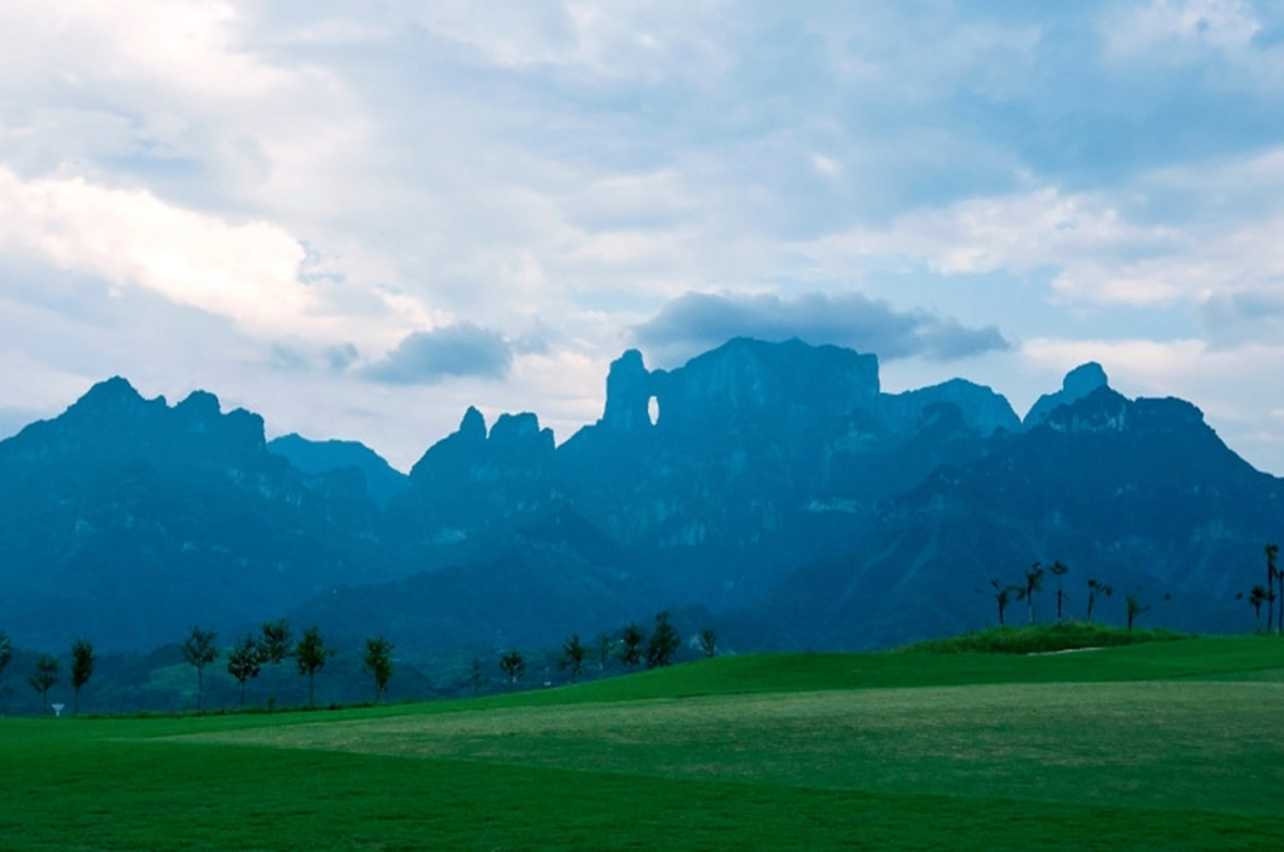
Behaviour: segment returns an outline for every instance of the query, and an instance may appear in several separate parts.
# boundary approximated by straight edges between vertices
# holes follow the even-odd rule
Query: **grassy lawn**
[[[850,655],[769,655],[722,659],[576,687],[486,699],[320,713],[143,719],[0,720],[0,850],[355,849],[1256,849],[1279,848],[1284,830],[1284,641],[1247,637],[1188,640],[1041,656],[911,652]]]

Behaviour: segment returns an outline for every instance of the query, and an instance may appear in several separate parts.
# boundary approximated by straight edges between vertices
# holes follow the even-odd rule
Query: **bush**
[[[1016,654],[1049,653],[1060,651],[1194,638],[1190,635],[1162,629],[1135,629],[1131,631],[1117,627],[1076,623],[1068,623],[1060,625],[1038,625],[1031,627],[997,627],[914,644],[897,649],[903,651],[924,651],[936,653],[993,653]]]

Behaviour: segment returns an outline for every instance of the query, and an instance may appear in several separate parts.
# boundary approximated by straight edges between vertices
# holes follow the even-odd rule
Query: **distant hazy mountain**
[[[626,352],[609,370],[604,416],[559,446],[531,412],[502,416],[492,425],[470,407],[456,432],[430,446],[406,478],[361,444],[284,438],[265,444],[261,419],[245,411],[221,412],[214,396],[198,392],[174,407],[140,398],[122,378],[100,384],[57,419],[32,425],[0,445],[0,627],[26,647],[61,646],[83,634],[109,647],[146,648],[177,639],[192,624],[215,624],[229,633],[281,614],[354,637],[379,632],[410,646],[462,643],[541,644],[645,619],[659,608],[705,613],[741,647],[865,647],[936,635],[996,620],[989,580],[1016,583],[1033,561],[1065,561],[1069,613],[1082,617],[1088,577],[1113,584],[1117,596],[1097,604],[1097,617],[1119,622],[1125,591],[1153,607],[1144,620],[1187,629],[1241,629],[1250,624],[1251,609],[1235,595],[1262,581],[1262,546],[1284,537],[1284,490],[1281,480],[1254,470],[1220,442],[1195,407],[1177,400],[1128,400],[1111,390],[1099,365],[1079,367],[1021,421],[1001,395],[961,379],[895,396],[880,392],[877,358],[836,347],[736,339],[671,371],[647,369],[639,352]],[[1055,614],[1050,577],[1037,609],[1041,621]],[[1026,618],[1023,603],[1007,612],[1013,622]]]
[[[359,442],[338,440],[312,441],[293,433],[268,441],[267,448],[270,452],[286,457],[297,469],[310,476],[319,477],[348,468],[362,472],[370,496],[381,506],[386,506],[392,498],[409,490],[411,486],[408,477],[393,468],[373,450]]]

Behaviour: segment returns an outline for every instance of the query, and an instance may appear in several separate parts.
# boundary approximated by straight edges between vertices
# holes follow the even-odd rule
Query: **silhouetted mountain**
[[[532,413],[502,415],[491,427],[470,407],[456,432],[435,443],[404,478],[362,445],[287,437],[266,445],[260,418],[245,411],[220,412],[216,397],[199,391],[174,407],[140,397],[122,378],[103,382],[55,420],[35,423],[0,446],[0,625],[26,647],[58,647],[83,634],[108,647],[146,648],[179,639],[192,624],[216,624],[233,634],[271,616],[314,621],[353,640],[381,631],[402,645],[551,643],[575,630],[587,635],[666,608],[707,616],[734,631],[738,647],[849,647],[887,644],[979,626],[996,618],[989,580],[1015,583],[1035,560],[1066,562],[1070,612],[1080,617],[1089,576],[1113,584],[1118,595],[1097,605],[1100,618],[1118,621],[1124,593],[1133,590],[1155,609],[1146,618],[1184,629],[1242,629],[1252,612],[1234,596],[1259,581],[1262,547],[1284,524],[1282,480],[1254,470],[1221,443],[1195,407],[1177,400],[1128,400],[1111,390],[1099,365],[1083,365],[1020,422],[1003,396],[962,379],[895,395],[880,392],[877,358],[836,347],[736,339],[673,370],[648,370],[639,352],[627,351],[609,369],[603,417],[558,446]],[[1050,591],[1038,602],[1042,618],[1052,613]]]
[[[0,445],[0,625],[29,645],[59,647],[76,635],[90,636],[106,647],[148,648],[174,638],[195,623],[222,623],[268,615],[338,580],[351,581],[363,576],[379,511],[367,497],[359,473],[328,475],[318,487],[306,487],[303,475],[283,458],[266,451],[261,418],[239,409],[222,415],[216,397],[199,391],[172,408],[162,399],[144,400],[124,379],[115,378],[97,385],[56,420],[36,422]]]

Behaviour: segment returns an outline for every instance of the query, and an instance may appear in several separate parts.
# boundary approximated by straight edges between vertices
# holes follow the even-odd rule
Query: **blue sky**
[[[1196,403],[1231,446],[1259,467],[1284,475],[1284,2],[1197,0],[1126,2],[542,2],[266,2],[9,0],[0,7],[0,435],[62,410],[92,383],[117,373],[173,402],[199,387],[265,415],[270,433],[362,439],[404,470],[475,403],[492,421],[502,411],[535,411],[560,441],[601,414],[607,365],[627,347],[641,347],[649,366],[673,366],[736,332],[846,345],[879,354],[888,391],[965,376],[1006,394],[1020,414],[1079,362],[1100,360],[1117,388],[1131,396],[1179,395]]]

